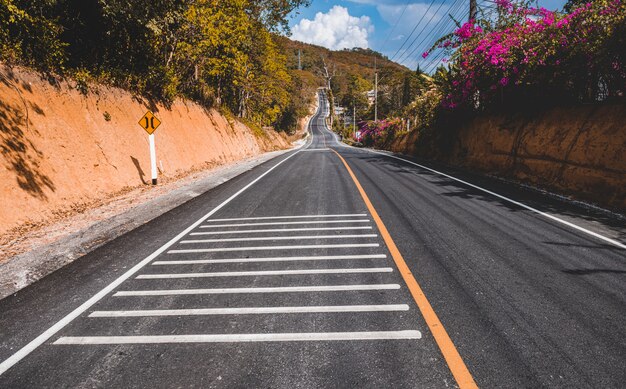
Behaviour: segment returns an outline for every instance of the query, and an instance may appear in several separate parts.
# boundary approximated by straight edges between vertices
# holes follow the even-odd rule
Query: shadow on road
[[[458,178],[541,211],[559,216],[568,216],[604,225],[617,233],[616,239],[626,243],[626,217],[622,215],[575,202],[571,202],[564,198],[500,179],[470,172],[429,161],[423,161],[416,158],[402,157],[404,158]],[[430,183],[446,189],[440,195],[465,199],[474,199],[494,203],[511,211],[515,212],[527,210],[510,202],[428,170],[411,165],[396,159],[369,153],[358,153],[360,159],[373,164],[382,165],[399,175],[416,174]],[[598,247],[623,252],[625,251],[610,245],[598,245]]]

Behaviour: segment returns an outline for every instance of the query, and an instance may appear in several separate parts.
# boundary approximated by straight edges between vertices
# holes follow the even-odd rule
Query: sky
[[[428,71],[436,66],[443,57],[436,52],[425,59],[421,56],[438,38],[454,30],[455,25],[448,15],[453,14],[457,20],[465,20],[469,12],[469,0],[463,0],[313,0],[309,7],[299,9],[291,14],[290,26],[292,31],[291,39],[322,46],[335,50],[357,47],[370,48],[383,54],[395,61],[414,69],[419,65],[422,70]],[[561,9],[566,0],[538,0],[538,5],[550,9]],[[493,12],[493,0],[478,0],[479,8],[484,12]]]

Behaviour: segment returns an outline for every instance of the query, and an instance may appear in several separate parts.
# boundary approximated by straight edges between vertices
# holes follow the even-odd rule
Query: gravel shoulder
[[[171,179],[156,186],[143,186],[132,189],[108,199],[104,199],[98,204],[92,205],[44,226],[23,231],[16,231],[9,243],[0,247],[0,299],[12,294],[93,250],[199,195],[269,160],[290,151],[282,150],[267,153],[207,170],[192,172],[185,176]]]

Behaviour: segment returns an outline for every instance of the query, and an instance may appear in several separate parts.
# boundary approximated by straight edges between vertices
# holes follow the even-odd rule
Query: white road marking
[[[363,220],[338,220],[306,221],[284,222],[275,222],[253,223],[222,224],[218,225],[203,225],[199,228],[215,228],[236,227],[259,226],[282,225],[310,224],[325,224],[348,223],[369,223],[370,220],[365,219]]]
[[[182,295],[228,294],[266,293],[282,293],[305,292],[324,292],[347,291],[393,290],[400,289],[400,284],[364,284],[362,285],[338,285],[316,286],[269,287],[235,288],[194,289],[162,290],[145,290],[119,291],[112,295],[116,297],[137,296],[159,296]]]
[[[346,217],[366,217],[369,215],[361,213],[362,214],[340,214],[318,215],[303,215],[281,216],[253,217],[237,218],[211,219],[205,221],[207,222],[216,222],[239,221],[264,220],[283,219],[313,218],[323,218]]]
[[[157,257],[178,241],[187,235],[207,219],[217,212],[241,194],[286,161],[299,153],[300,149],[280,161],[224,201],[202,217],[151,254],[145,258],[93,296],[27,344],[0,364],[0,375],[1,375],[53,336],[59,331],[120,285]]]
[[[353,226],[349,227],[321,227],[299,228],[275,229],[242,230],[220,231],[196,232],[188,234],[192,236],[203,235],[214,235],[237,234],[262,233],[279,232],[294,232],[317,231],[328,231],[351,230],[370,230],[373,228],[370,226]]]
[[[328,151],[331,149],[327,148],[315,148],[313,149],[306,149],[301,151]]]
[[[367,243],[363,244],[346,244],[324,245],[304,245],[282,246],[271,246],[249,247],[238,247],[218,248],[196,249],[183,249],[169,250],[167,254],[194,253],[217,252],[248,251],[277,250],[287,250],[308,249],[331,248],[356,248],[375,247],[379,247],[379,243]]]
[[[207,343],[230,342],[273,342],[296,341],[338,341],[361,340],[396,340],[421,339],[421,332],[413,330],[404,330],[402,331],[344,332],[314,333],[274,333],[252,334],[225,334],[203,335],[163,335],[141,336],[124,336],[62,337],[55,341],[54,345],[92,345],[115,344],[148,344],[171,343]]]
[[[162,274],[143,274],[136,277],[136,279],[168,279],[191,278],[227,277],[254,276],[294,275],[329,274],[344,274],[367,273],[390,273],[394,270],[388,266],[383,268],[348,268],[326,269],[309,269],[287,270],[250,271],[216,272],[186,273]]]
[[[179,265],[202,264],[234,263],[274,262],[303,261],[335,260],[366,259],[383,259],[387,257],[385,254],[374,254],[372,255],[345,255],[323,256],[303,256],[281,257],[240,258],[217,259],[195,260],[185,260],[163,261],[156,261],[151,264],[153,265]]]
[[[377,234],[361,234],[357,235],[312,235],[302,236],[258,237],[231,238],[219,239],[208,239],[186,240],[178,242],[181,244],[208,243],[235,242],[256,241],[265,241],[288,240],[305,240],[328,239],[341,239],[364,238],[374,238],[378,236]]]
[[[389,304],[385,305],[358,305],[336,306],[299,306],[277,307],[251,307],[229,308],[212,308],[190,309],[143,310],[117,311],[94,311],[88,317],[137,317],[160,316],[184,316],[207,315],[229,315],[252,314],[272,314],[295,313],[330,313],[353,312],[377,312],[408,311],[410,307],[406,304]]]
[[[370,150],[366,150],[372,153],[381,155],[403,161],[410,164],[437,174],[453,180],[496,197],[545,217],[549,219],[567,226],[584,233],[604,241],[622,249],[626,249],[626,244],[621,242],[604,236],[552,215],[502,195],[468,182],[455,177],[403,158],[398,157],[394,155]]]

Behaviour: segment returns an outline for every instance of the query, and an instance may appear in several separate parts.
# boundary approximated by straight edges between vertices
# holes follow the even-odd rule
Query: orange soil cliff
[[[149,183],[151,178],[148,139],[147,134],[138,126],[138,121],[148,109],[148,105],[122,89],[91,85],[92,91],[85,96],[72,87],[73,83],[64,81],[54,86],[36,73],[24,69],[0,67],[0,202],[0,235],[20,226],[38,224],[72,210],[78,210],[128,189]],[[171,179],[186,172],[241,159],[271,150],[288,148],[290,144],[285,136],[272,131],[256,134],[242,123],[228,119],[214,110],[207,110],[192,102],[178,100],[169,108],[154,104],[149,107],[163,123],[156,132],[157,163],[161,174],[159,178]]]
[[[571,108],[558,108],[530,117],[520,115],[513,116],[499,115],[483,116],[467,122],[454,132],[452,146],[441,159],[446,163],[515,179],[622,211],[626,211],[626,106],[618,105],[586,106]],[[411,133],[394,140],[391,150],[417,155],[416,146],[417,133]]]

